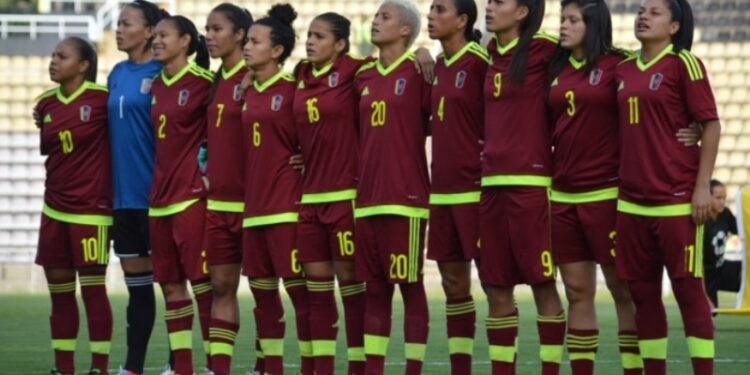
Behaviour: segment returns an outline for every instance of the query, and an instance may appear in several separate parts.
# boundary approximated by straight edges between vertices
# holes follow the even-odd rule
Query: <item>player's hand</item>
[[[432,57],[429,51],[425,47],[421,47],[416,50],[415,68],[416,68],[418,73],[421,74],[427,83],[432,83],[434,79],[434,71],[435,61]]]
[[[701,186],[696,186],[692,198],[692,217],[695,224],[700,225],[706,222],[710,216],[711,206],[711,196],[708,185],[701,184]]]
[[[697,123],[693,123],[687,128],[681,128],[677,131],[676,136],[677,140],[682,144],[687,147],[694,146],[698,144],[702,137],[703,131],[703,126]]]
[[[42,120],[41,116],[36,107],[33,110],[33,118],[35,126],[39,129],[41,128],[42,124]]]
[[[252,70],[248,70],[248,71],[243,78],[240,85],[244,98],[244,95],[246,91],[253,83],[254,75]]]
[[[304,175],[304,170],[305,166],[303,156],[302,154],[296,154],[291,156],[289,160],[289,164],[293,167],[293,169],[301,171]]]

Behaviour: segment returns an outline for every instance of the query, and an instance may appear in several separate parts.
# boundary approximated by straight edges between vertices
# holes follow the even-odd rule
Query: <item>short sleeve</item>
[[[698,59],[687,50],[683,50],[678,54],[681,61],[682,61],[681,68],[682,95],[685,101],[686,106],[693,121],[702,123],[713,120],[718,120],[718,115],[715,101],[705,68],[701,60]]]

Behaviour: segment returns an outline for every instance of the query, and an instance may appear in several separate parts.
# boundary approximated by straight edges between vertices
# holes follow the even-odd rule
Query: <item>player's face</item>
[[[431,39],[443,40],[453,36],[457,33],[462,32],[464,27],[466,27],[466,15],[458,16],[456,7],[453,0],[434,0],[430,7],[430,11],[428,15],[428,34]]]
[[[488,0],[485,12],[485,19],[487,30],[494,33],[506,32],[515,28],[520,28],[521,23],[528,16],[528,8],[519,4],[516,0]]]
[[[396,43],[403,37],[409,35],[409,27],[402,25],[400,10],[393,4],[388,3],[380,6],[373,19],[371,33],[371,37],[372,43],[378,46],[386,45]]]
[[[279,58],[283,50],[283,46],[273,46],[271,39],[271,29],[268,25],[254,24],[250,29],[248,35],[248,40],[244,47],[243,51],[246,63],[249,68],[256,70],[270,63],[275,63],[275,60]]]
[[[72,42],[63,39],[56,47],[52,54],[49,69],[50,79],[54,82],[61,84],[72,80],[80,76],[84,75],[88,66],[88,62],[82,60],[79,51]]]
[[[344,49],[346,44],[344,40],[337,40],[331,29],[331,25],[326,21],[319,19],[314,19],[311,23],[307,34],[307,38],[305,46],[308,60],[317,66],[322,67],[333,61]]]
[[[564,48],[570,50],[582,49],[584,46],[584,41],[586,33],[586,27],[581,10],[578,4],[572,3],[564,7],[561,14],[560,33],[560,45]]]
[[[160,63],[165,64],[184,54],[190,42],[190,37],[187,33],[181,37],[173,21],[169,20],[162,20],[157,25],[154,33],[155,35],[152,47],[154,55],[154,59]]]
[[[724,210],[726,202],[726,190],[724,186],[715,186],[712,190],[711,194],[712,196],[712,211],[717,214]]]
[[[209,14],[207,21],[205,34],[208,50],[212,58],[222,58],[230,55],[236,51],[242,48],[242,41],[245,35],[241,27],[234,31],[235,27],[227,18],[223,12],[215,11]]]
[[[670,9],[666,0],[644,0],[639,9],[638,14],[635,20],[635,35],[638,40],[642,42],[660,42],[671,39],[671,36],[675,34],[679,29],[679,23],[671,20],[672,15]]]
[[[153,28],[146,25],[146,21],[141,10],[130,6],[125,6],[121,12],[118,20],[116,32],[116,41],[118,50],[126,52],[134,51],[138,49],[143,50],[152,34]]]

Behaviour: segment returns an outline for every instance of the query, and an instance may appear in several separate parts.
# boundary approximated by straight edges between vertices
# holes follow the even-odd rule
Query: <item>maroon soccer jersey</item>
[[[295,123],[305,163],[305,174],[303,180],[302,203],[317,203],[353,199],[355,195],[357,163],[357,104],[353,83],[356,72],[366,62],[345,55],[336,59],[333,64],[318,71],[307,61],[302,62],[296,67],[297,88],[294,100],[294,113]]]
[[[696,180],[700,154],[700,146],[686,147],[677,141],[675,135],[678,129],[687,127],[693,122],[704,122],[718,119],[717,109],[703,63],[686,50],[673,54],[671,45],[649,63],[643,63],[639,57],[630,58],[617,66],[616,73],[620,136],[620,198],[630,202],[651,205],[660,205],[690,202]]]
[[[84,214],[111,214],[112,194],[110,167],[110,152],[107,123],[107,88],[87,81],[77,90],[66,98],[59,88],[47,91],[39,97],[36,109],[43,123],[41,130],[41,153],[48,156],[45,162],[46,174],[44,201],[47,206],[65,213]]]
[[[209,209],[216,209],[216,201],[232,203],[244,202],[244,172],[243,133],[241,117],[243,102],[243,92],[241,86],[241,82],[248,70],[243,59],[228,72],[222,68],[218,75],[215,89],[212,99],[207,108],[208,161],[207,174],[210,180],[209,201]],[[225,212],[232,204],[223,206]],[[240,205],[238,212],[242,212]]]
[[[301,174],[289,164],[290,157],[298,153],[299,149],[292,111],[295,88],[294,78],[290,75],[281,71],[262,84],[257,82],[247,90],[242,116],[244,135],[245,165],[245,218],[244,227],[296,221],[301,191]]]
[[[481,175],[480,155],[481,151],[480,141],[483,137],[484,105],[482,94],[483,84],[489,62],[487,52],[475,42],[469,42],[463,49],[450,58],[442,56],[437,59],[435,70],[435,79],[431,92],[432,166],[432,193],[431,202],[436,203],[449,203],[453,200],[444,195],[479,191]],[[479,201],[478,193],[474,201]]]
[[[206,130],[206,107],[212,80],[212,73],[192,63],[190,63],[170,79],[163,70],[154,80],[152,87],[152,98],[151,117],[156,138],[155,155],[155,165],[150,197],[150,207],[162,208],[173,204],[204,197],[206,193],[197,164],[197,152],[201,140],[205,138]]]
[[[360,146],[359,177],[355,217],[388,214],[428,217],[429,184],[425,151],[425,140],[428,133],[430,94],[430,86],[416,70],[413,63],[414,53],[407,52],[388,67],[383,67],[379,61],[369,63],[361,68],[355,79],[355,87],[359,97]]]
[[[603,55],[596,62],[589,73],[585,70],[585,62],[579,62],[571,57],[551,84],[548,101],[554,126],[552,135],[553,155],[553,189],[565,192],[585,192],[618,185],[618,152],[617,101],[615,75],[616,65],[624,58],[620,55]]]
[[[508,77],[509,68],[518,45],[518,38],[503,48],[495,38],[490,43],[488,47],[492,63],[488,69],[484,84],[485,119],[484,124],[485,141],[482,171],[482,186],[505,185],[549,186],[551,176],[551,158],[550,129],[546,105],[546,86],[548,71],[548,66],[556,48],[556,39],[546,34],[537,33],[530,43],[524,81],[521,85],[513,82]]]

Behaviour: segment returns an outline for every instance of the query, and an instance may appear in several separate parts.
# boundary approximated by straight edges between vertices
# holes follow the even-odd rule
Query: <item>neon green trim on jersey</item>
[[[687,341],[688,351],[691,358],[704,358],[713,359],[715,356],[715,348],[713,339],[708,339],[700,338],[692,336],[688,336]]]
[[[652,66],[659,62],[662,58],[669,54],[673,51],[673,46],[674,45],[670,44],[662,50],[659,54],[646,64],[642,60],[642,52],[637,56],[636,60],[636,64],[639,70],[643,72],[650,68]]]
[[[227,212],[240,213],[244,212],[244,202],[232,201],[226,201],[207,199],[207,209],[213,211]]]
[[[235,66],[228,71],[226,71],[224,67],[221,68],[221,72],[223,80],[227,80],[239,72],[245,65],[245,62],[242,58]]]
[[[195,203],[199,201],[199,199],[192,199],[185,201],[176,203],[163,207],[149,207],[149,211],[148,213],[149,217],[161,217],[173,215],[183,211]]]
[[[342,190],[336,191],[317,193],[307,193],[302,195],[301,202],[303,204],[309,204],[322,203],[344,201],[348,200],[352,200],[356,198],[356,189],[346,189]]]
[[[329,64],[322,68],[320,70],[316,69],[314,64],[312,64],[312,75],[317,78],[325,74],[330,71],[333,66],[333,63],[329,63]]]
[[[312,355],[316,357],[323,356],[335,356],[336,352],[336,340],[312,340]]]
[[[559,363],[562,361],[563,351],[563,345],[540,345],[539,352],[540,360],[543,362]]]
[[[639,347],[641,355],[643,359],[653,359],[664,360],[667,358],[668,338],[658,338],[660,339],[655,339],[639,340]]]
[[[475,192],[453,193],[439,194],[441,193],[431,193],[429,199],[429,203],[435,205],[453,205],[457,204],[478,203],[480,200],[481,193],[479,190]]]
[[[379,336],[375,335],[365,334],[364,337],[364,350],[366,355],[371,355],[384,356],[386,355],[389,342],[389,337],[385,336]]]
[[[471,356],[473,353],[473,347],[474,341],[472,338],[464,337],[451,337],[448,339],[449,349],[449,354],[463,354]]]
[[[623,369],[642,369],[644,365],[643,364],[643,360],[640,355],[635,353],[623,352],[621,355],[621,362]]]
[[[556,35],[547,32],[541,31],[534,33],[533,39],[545,39],[553,43],[557,44],[559,41],[559,37]]]
[[[111,345],[110,341],[91,341],[89,344],[91,353],[96,354],[109,354],[110,352]]]
[[[50,207],[45,202],[42,212],[47,216],[58,221],[74,224],[98,226],[111,226],[113,222],[112,216],[104,215],[80,214],[68,213],[56,210]]]
[[[477,43],[473,41],[470,41],[459,51],[455,54],[449,58],[447,55],[443,54],[444,63],[446,67],[449,67],[464,56],[466,53],[470,52],[478,56],[484,60],[489,63],[489,57],[486,51]]]
[[[618,194],[618,187],[612,187],[603,189],[579,193],[567,193],[551,189],[551,193],[550,200],[554,202],[572,204],[576,204],[596,202],[614,199],[616,199]]]
[[[533,175],[497,175],[495,176],[491,176],[483,177],[481,181],[481,186],[528,186],[551,187],[552,177]]]
[[[255,89],[258,93],[262,93],[266,90],[272,86],[278,81],[283,79],[287,81],[293,82],[294,78],[286,72],[279,70],[276,74],[267,80],[265,82],[261,83],[256,80],[253,81],[253,85]]]
[[[37,102],[48,97],[56,95],[58,91],[61,88],[57,87],[45,91],[41,94],[36,97],[35,100]]]
[[[400,66],[404,61],[409,60],[414,60],[415,56],[415,52],[407,50],[405,53],[400,56],[397,60],[392,63],[387,67],[384,67],[379,59],[377,60],[375,65],[378,71],[382,76],[386,76]]]
[[[366,357],[365,352],[363,347],[349,347],[347,350],[347,355],[348,361],[365,361]]]
[[[260,343],[264,356],[283,356],[284,348],[284,339],[259,339]]]
[[[694,81],[703,79],[703,72],[699,63],[694,55],[690,51],[686,50],[681,50],[678,55],[685,65],[688,71],[689,77],[691,81]]]
[[[568,60],[572,66],[575,70],[578,70],[586,65],[587,61],[584,57],[584,59],[580,61],[576,59],[571,55]]]
[[[489,357],[491,361],[498,362],[512,363],[514,360],[516,352],[516,345],[511,346],[489,345]]]
[[[168,334],[168,339],[172,350],[192,349],[192,330],[184,330],[182,331],[172,332]]]
[[[653,206],[645,206],[618,199],[617,206],[617,211],[634,215],[653,217],[666,217],[689,216],[692,212],[692,207],[690,203]]]
[[[191,68],[194,64],[193,62],[189,62],[172,77],[167,77],[165,68],[161,70],[161,78],[165,85],[165,86],[169,87],[170,86],[181,79]]]
[[[76,341],[76,339],[53,339],[51,342],[52,348],[53,350],[66,351],[75,351]]]
[[[65,97],[60,86],[54,92],[58,100],[65,105],[67,105],[74,101],[84,93],[88,89],[93,89],[107,92],[107,88],[90,81],[84,81],[69,97]],[[48,93],[42,94],[44,95]]]
[[[412,207],[403,205],[378,205],[374,206],[359,208],[355,208],[354,213],[355,218],[382,215],[394,215],[427,219],[429,216],[429,209]]]
[[[243,219],[243,228],[268,225],[286,223],[296,223],[298,220],[298,216],[299,216],[297,212],[285,212],[276,214],[248,217]]]
[[[513,48],[517,46],[519,42],[519,38],[518,37],[514,39],[505,46],[501,45],[499,40],[500,39],[495,36],[495,40],[497,48],[497,52],[501,55],[505,54]]]

